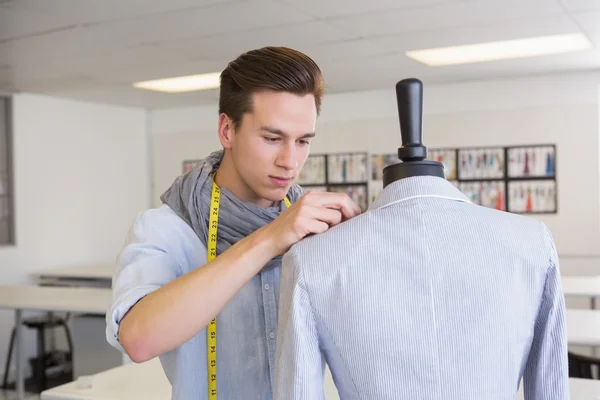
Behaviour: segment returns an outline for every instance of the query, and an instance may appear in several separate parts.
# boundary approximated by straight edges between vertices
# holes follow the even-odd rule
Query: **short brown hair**
[[[226,113],[233,122],[234,126],[238,126],[241,121],[243,114],[252,111],[252,93],[268,90],[283,92],[288,92],[299,95],[313,94],[315,98],[315,103],[318,115],[320,112],[321,100],[324,90],[323,78],[320,69],[312,59],[302,52],[290,48],[269,46],[243,53],[236,59],[230,62],[221,74],[220,79],[219,114]]]

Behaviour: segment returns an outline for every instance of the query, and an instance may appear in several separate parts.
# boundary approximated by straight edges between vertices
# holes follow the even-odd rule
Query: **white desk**
[[[13,309],[15,313],[15,325],[16,329],[15,346],[15,355],[17,375],[16,380],[17,395],[19,400],[24,398],[23,354],[22,327],[22,310],[41,311],[51,311],[81,313],[105,313],[111,304],[112,294],[111,289],[62,287],[24,286],[0,286],[0,309]]]
[[[163,400],[171,398],[171,386],[164,373],[158,357],[141,364],[131,363],[102,372],[89,377],[83,377],[77,381],[72,382],[41,392],[41,400]],[[327,400],[340,400],[328,369],[326,369],[325,390]]]
[[[82,379],[50,389],[41,393],[41,400],[71,400],[75,399],[86,400],[161,400],[171,399],[171,386],[164,373],[158,357],[141,364],[129,364],[96,374],[86,379]],[[90,385],[82,385],[83,381]]]
[[[570,396],[571,400],[600,400],[600,381],[596,380],[591,380],[575,378],[570,378],[569,381]],[[524,400],[524,395],[522,385],[520,386],[516,399],[517,400]]]
[[[600,296],[600,276],[562,276],[561,279],[565,297],[586,297],[590,299],[590,308],[593,310],[597,309],[596,299]],[[593,346],[592,351],[592,355],[597,356],[597,347]]]
[[[104,314],[110,305],[112,298],[112,291],[109,289],[91,288],[49,287],[26,285],[18,286],[0,286],[0,308],[9,309],[31,310],[40,311],[52,311],[82,313],[93,313]]]
[[[158,358],[142,364],[130,364],[112,369],[75,382],[68,383],[48,390],[41,393],[41,400],[158,400],[171,399],[171,386],[164,374]],[[571,400],[600,400],[600,381],[587,380],[571,378],[569,381]],[[329,375],[326,379],[326,400],[332,400],[339,399]],[[524,400],[522,386],[516,396],[516,400]]]
[[[600,346],[600,310],[574,309],[567,309],[566,314],[566,321],[568,336],[568,341],[569,345],[591,346]]]
[[[564,294],[568,296],[595,297],[600,297],[600,276],[562,276],[561,279]]]

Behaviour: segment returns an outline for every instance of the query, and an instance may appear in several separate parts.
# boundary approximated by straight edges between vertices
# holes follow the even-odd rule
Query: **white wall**
[[[153,137],[153,204],[156,205],[160,204],[160,195],[168,189],[173,180],[183,170],[182,161],[202,158],[202,154],[208,154],[212,151],[221,147],[215,130],[208,130],[196,132],[186,132],[176,133],[169,135],[158,135]]]
[[[600,246],[600,233],[598,200],[599,196],[597,104],[582,104],[580,105],[542,106],[510,110],[461,112],[445,114],[427,115],[426,120],[426,145],[438,147],[504,145],[547,143],[555,143],[557,147],[557,176],[559,213],[536,216],[546,222],[553,233],[560,251],[564,254],[597,254]],[[377,153],[393,153],[400,143],[400,137],[397,119],[384,118],[367,120],[326,122],[327,141],[325,145],[327,151],[355,151],[366,150]]]
[[[0,248],[0,284],[25,283],[32,271],[51,267],[97,263],[113,263],[134,217],[150,204],[146,120],[145,110],[78,102],[28,94],[14,96],[14,130],[13,135],[16,218],[16,246]],[[13,322],[13,312],[1,311],[0,316],[0,370],[4,369],[5,352]],[[32,354],[34,348],[30,345],[28,353]]]
[[[567,273],[581,273],[600,272],[600,260],[587,257],[582,261],[581,256],[600,255],[599,104],[598,85],[600,81],[600,72],[529,77],[518,79],[478,82],[470,82],[424,87],[424,142],[429,147],[504,145],[540,143],[555,143],[557,147],[557,171],[559,214],[536,217],[549,225],[555,237],[559,251],[565,260],[563,271]],[[317,135],[312,148],[313,153],[346,151],[393,152],[401,143],[394,87],[387,90],[327,95],[323,102],[323,111],[318,124]],[[158,205],[158,197],[181,170],[181,161],[185,158],[201,158],[209,152],[219,147],[216,135],[217,111],[216,105],[155,111],[152,116],[152,127],[154,146],[154,202]],[[573,261],[569,256],[578,256]]]

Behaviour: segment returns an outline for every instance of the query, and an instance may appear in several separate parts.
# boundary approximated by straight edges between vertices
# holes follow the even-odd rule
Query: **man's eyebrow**
[[[287,133],[279,129],[273,128],[266,126],[264,126],[260,129],[266,131],[279,136],[285,137],[289,136]],[[313,137],[315,136],[315,132],[310,132],[310,133],[303,134],[301,138],[308,138]]]

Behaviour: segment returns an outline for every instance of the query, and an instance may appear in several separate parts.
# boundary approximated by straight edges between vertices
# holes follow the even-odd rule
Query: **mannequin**
[[[402,141],[403,145],[398,151],[398,157],[402,162],[385,167],[383,171],[383,186],[385,187],[394,182],[400,179],[415,176],[434,176],[445,178],[443,164],[439,162],[425,160],[427,153],[427,148],[421,143],[422,129],[422,82],[415,78],[403,79],[396,84],[396,91]]]
[[[357,400],[426,399],[458,400],[488,398],[514,399],[521,379],[526,399],[563,400],[569,397],[569,374],[564,295],[561,289],[557,255],[550,231],[539,221],[477,205],[444,177],[442,163],[425,160],[426,150],[421,143],[421,82],[412,79],[398,82],[397,91],[403,146],[397,151],[402,163],[382,169],[386,188],[365,213],[296,244],[283,256],[279,301],[273,400],[324,399],[324,362],[328,365],[340,398]],[[468,161],[472,168],[483,159],[482,153]],[[473,184],[469,192],[480,197],[479,189]],[[485,195],[483,200],[491,206],[497,201]],[[504,328],[516,311],[520,314],[511,321],[511,329]],[[531,208],[537,207],[533,198]]]

